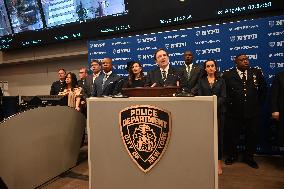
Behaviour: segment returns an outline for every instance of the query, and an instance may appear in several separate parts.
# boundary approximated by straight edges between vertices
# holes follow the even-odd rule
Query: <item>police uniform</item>
[[[63,91],[64,88],[66,83],[65,84],[65,80],[63,81],[58,80],[58,81],[53,82],[51,86],[50,93],[50,95],[58,95],[59,93],[59,92]]]
[[[240,134],[242,130],[245,130],[246,142],[245,158],[252,158],[255,151],[258,137],[258,132],[260,124],[261,105],[264,102],[267,88],[265,79],[260,68],[249,68],[244,72],[242,72],[236,68],[232,68],[232,69],[225,71],[222,76],[225,81],[226,85],[227,94],[226,105],[226,132],[228,141],[227,142],[228,152],[231,157],[237,157],[237,146],[239,139]]]

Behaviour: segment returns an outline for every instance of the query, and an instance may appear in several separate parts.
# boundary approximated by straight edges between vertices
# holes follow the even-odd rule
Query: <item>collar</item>
[[[103,71],[104,74],[107,75],[108,78],[112,73],[112,71],[110,71],[106,73]]]
[[[236,69],[239,74],[243,73],[244,72],[240,70],[236,67]],[[247,70],[243,71],[245,72],[245,74],[247,74]]]
[[[165,69],[160,68],[161,73],[162,71],[166,71],[167,74],[169,69],[169,63]]]
[[[189,67],[191,71],[192,70],[193,64],[194,63],[192,63],[188,65],[184,63],[184,65],[186,69],[187,72],[189,72]]]
[[[93,77],[95,77],[95,78],[99,76],[101,72],[101,71],[96,74],[93,73]]]
[[[241,79],[243,77],[242,72],[243,74],[243,71],[240,70],[236,67],[237,72]],[[247,78],[247,70],[245,70],[244,72],[245,74]]]

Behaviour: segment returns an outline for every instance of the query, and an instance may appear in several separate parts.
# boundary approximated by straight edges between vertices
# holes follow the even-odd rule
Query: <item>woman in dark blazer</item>
[[[145,85],[145,77],[143,73],[143,69],[141,63],[134,61],[130,61],[132,62],[128,62],[127,69],[129,75],[125,82],[124,83],[123,88],[129,88],[144,87]]]
[[[225,109],[226,87],[225,82],[220,76],[218,73],[217,68],[217,64],[215,60],[210,59],[206,61],[205,60],[204,64],[201,77],[199,81],[198,82],[198,95],[201,96],[210,96],[215,95],[217,96],[218,128],[218,174],[222,174],[222,160],[221,162],[222,156],[222,130],[223,126]]]

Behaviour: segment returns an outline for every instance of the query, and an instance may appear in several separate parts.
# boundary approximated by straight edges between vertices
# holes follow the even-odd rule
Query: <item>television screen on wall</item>
[[[82,39],[97,39],[104,38],[115,35],[126,35],[130,32],[134,32],[138,33],[153,30],[162,30],[163,27],[171,27],[180,25],[193,23],[198,26],[198,21],[203,21],[211,23],[221,23],[228,18],[232,18],[238,15],[238,20],[253,17],[257,17],[263,13],[276,11],[284,13],[284,3],[279,0],[182,0],[100,0],[4,0],[0,0],[2,15],[0,22],[1,26],[0,31],[0,50],[7,50],[19,48],[44,45],[52,43]],[[4,11],[7,10],[8,14]]]
[[[125,4],[124,0],[112,0],[108,1],[104,0],[41,0],[43,10],[47,27],[51,27],[74,22],[81,22],[90,19],[94,19],[100,17],[112,15],[122,14],[126,11],[125,8]]]
[[[43,24],[37,0],[6,0],[6,4],[10,18],[12,28],[14,33],[19,33],[19,32],[35,30],[41,29],[43,28]]]
[[[9,20],[5,6],[4,1],[2,0],[0,0],[0,37],[3,36],[7,35],[12,34],[12,32]]]

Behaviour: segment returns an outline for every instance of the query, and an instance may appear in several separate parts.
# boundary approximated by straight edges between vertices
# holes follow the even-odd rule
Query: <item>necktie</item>
[[[164,69],[162,72],[162,78],[164,82],[166,79],[166,71]]]
[[[107,74],[104,74],[104,76],[102,84],[102,88],[104,88],[104,85],[107,79]]]
[[[190,72],[191,70],[189,64],[187,67],[187,72],[188,70],[187,75],[189,79],[190,76]]]
[[[244,72],[241,73],[242,77],[243,78],[241,78],[243,82],[246,82],[246,73]]]

